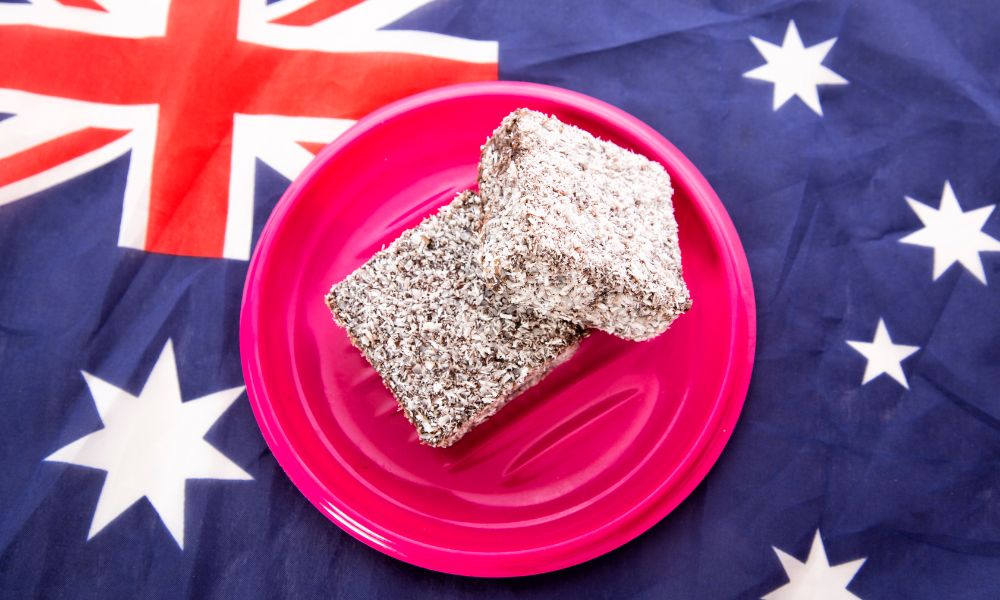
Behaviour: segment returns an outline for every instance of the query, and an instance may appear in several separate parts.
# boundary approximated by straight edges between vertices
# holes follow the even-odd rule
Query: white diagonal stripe
[[[241,5],[241,11],[246,10],[252,11],[256,18],[262,18],[268,21],[278,19],[294,12],[314,2],[316,0],[284,0],[268,4],[266,1],[251,6],[245,3]]]
[[[43,115],[38,113],[25,113],[8,118],[0,122],[0,160],[24,151],[45,142],[80,129],[79,123],[74,123],[70,115],[50,115],[54,118],[47,118]]]
[[[144,247],[150,200],[150,190],[158,113],[158,105],[119,105],[79,101],[8,89],[0,89],[0,112],[16,114],[0,123],[0,158],[46,143],[68,133],[90,127],[129,131],[124,136],[110,143],[39,173],[0,187],[0,206],[39,192],[93,170],[118,158],[131,150],[132,154],[125,188],[119,240],[120,246],[140,249]]]
[[[0,25],[25,25],[82,32],[90,34],[132,39],[165,36],[170,0],[98,0],[107,12],[63,5],[51,0],[33,0],[32,4],[20,4],[0,3]]]
[[[128,152],[134,138],[131,133],[126,135],[96,150],[62,163],[57,166],[43,172],[17,181],[8,185],[0,187],[0,206],[19,200],[33,194],[40,192],[104,165]]]
[[[255,162],[258,158],[289,179],[294,179],[314,157],[297,141],[328,143],[352,125],[354,121],[345,119],[235,114],[234,118],[229,197],[223,257],[244,260],[249,258],[252,239]]]
[[[463,61],[473,63],[495,63],[498,57],[498,45],[496,41],[473,40],[424,31],[381,31],[377,28],[389,24],[428,2],[430,0],[368,0],[311,26],[291,26],[272,23],[267,18],[278,18],[267,8],[266,0],[241,0],[237,39],[273,47],[294,50],[304,49],[329,52],[397,52]]]

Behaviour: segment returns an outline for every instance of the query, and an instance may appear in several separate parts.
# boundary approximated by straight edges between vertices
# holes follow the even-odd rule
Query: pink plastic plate
[[[269,219],[250,265],[241,314],[241,354],[251,405],[267,443],[294,484],[328,518],[362,542],[400,560],[438,571],[474,576],[518,576],[551,571],[583,562],[628,542],[668,514],[703,479],[720,454],[739,416],[750,378],[755,342],[754,296],[745,255],[729,217],[708,183],[676,148],[636,118],[595,99],[565,90],[527,83],[495,82],[441,88],[401,100],[366,117],[324,150],[289,188]],[[480,145],[506,114],[521,106],[543,111],[662,163],[673,178],[685,275],[695,306],[663,335],[646,343],[630,343],[599,333],[590,337],[572,359],[448,450],[422,446],[379,378],[332,320],[322,300],[326,291],[401,233],[475,183]]]

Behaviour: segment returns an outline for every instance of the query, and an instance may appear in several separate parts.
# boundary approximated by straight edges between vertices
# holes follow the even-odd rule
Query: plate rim
[[[390,103],[365,116],[319,152],[282,195],[266,221],[250,260],[241,301],[239,325],[240,358],[248,397],[256,422],[270,451],[299,492],[327,518],[356,539],[389,556],[426,569],[458,575],[485,577],[515,577],[551,572],[586,562],[620,547],[643,534],[686,500],[717,462],[734,429],[746,401],[756,349],[756,304],[748,261],[736,228],[713,188],[682,152],[654,129],[623,110],[582,93],[538,83],[510,81],[489,81],[457,84],[428,90]],[[667,479],[622,515],[578,536],[551,545],[511,551],[472,552],[423,543],[383,528],[342,501],[338,506],[322,501],[331,494],[308,471],[298,459],[268,401],[255,350],[257,335],[255,321],[258,298],[252,292],[260,281],[277,234],[302,189],[342,149],[373,128],[418,107],[439,102],[484,95],[503,96],[518,95],[554,102],[614,121],[675,159],[674,170],[683,173],[699,213],[708,220],[724,242],[727,290],[734,308],[731,331],[734,340],[746,339],[746,345],[731,344],[727,358],[728,366],[717,397],[724,397],[707,422],[717,421],[714,430],[706,426],[705,432],[713,436],[703,444],[679,482],[666,493]],[[529,560],[541,554],[547,555],[545,560]]]

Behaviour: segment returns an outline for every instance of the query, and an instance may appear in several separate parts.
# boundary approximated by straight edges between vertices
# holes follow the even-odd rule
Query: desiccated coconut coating
[[[482,149],[478,185],[487,216],[482,227],[480,259],[486,281],[515,303],[530,306],[549,316],[568,320],[634,340],[648,339],[662,333],[675,318],[690,308],[692,302],[683,278],[669,176],[661,165],[542,113],[521,108],[507,116]]]
[[[332,289],[325,299],[337,323],[346,329],[352,342],[378,372],[417,431],[422,442],[437,447],[448,447],[473,427],[488,418],[516,394],[538,381],[552,368],[570,356],[586,333],[582,328],[562,320],[540,317],[531,308],[519,307],[493,293],[482,281],[479,264],[475,259],[483,207],[478,196],[467,191],[414,228],[407,231]]]

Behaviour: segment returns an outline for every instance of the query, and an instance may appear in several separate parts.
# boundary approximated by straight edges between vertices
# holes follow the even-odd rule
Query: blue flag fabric
[[[997,598],[1000,588],[1000,218],[993,206],[1000,201],[1000,14],[990,2],[943,3],[926,0],[799,2],[460,2],[447,0],[420,7],[384,29],[426,31],[499,42],[499,76],[575,89],[619,106],[657,129],[684,152],[714,186],[736,225],[749,258],[758,306],[758,352],[742,419],[716,467],[684,503],[653,529],[616,551],[564,571],[518,579],[482,580],[434,573],[385,557],[329,524],[291,485],[265,446],[241,389],[237,321],[246,261],[156,254],[118,245],[129,154],[13,202],[0,199],[0,455],[0,596],[7,598],[780,598]],[[75,464],[111,470],[100,457],[65,453],[80,438],[115,429],[117,416],[100,412],[125,393],[160,403],[162,424],[181,413],[180,399],[206,408],[198,417],[212,456],[209,478],[188,481],[178,492],[137,472],[127,482]],[[288,182],[277,169],[256,163],[253,240]],[[113,446],[149,424],[149,415],[135,415],[137,425],[94,442]],[[167,383],[173,374],[179,397],[144,387],[151,378]],[[121,507],[101,490],[118,485]],[[166,465],[175,471],[186,469],[180,456]]]

